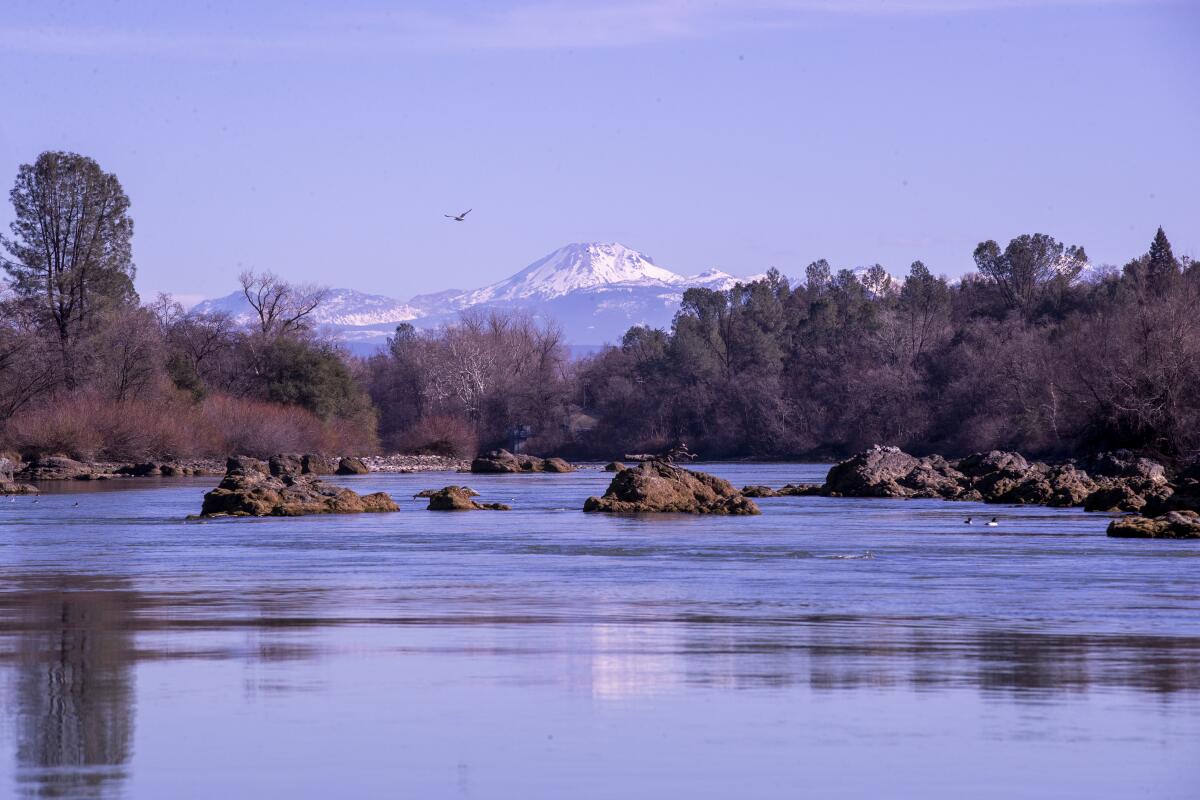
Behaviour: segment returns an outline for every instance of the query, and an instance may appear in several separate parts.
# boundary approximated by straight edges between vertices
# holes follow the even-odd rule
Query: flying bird
[[[468,210],[461,213],[462,214],[456,215],[444,214],[443,216],[449,219],[460,222],[465,220],[466,216],[470,213],[472,209],[468,209]]]

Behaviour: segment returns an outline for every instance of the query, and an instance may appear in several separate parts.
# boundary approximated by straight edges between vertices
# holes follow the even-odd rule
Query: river
[[[0,499],[0,797],[796,798],[1192,798],[1200,796],[1200,544],[1107,539],[1108,516],[1078,511],[909,500],[762,499],[758,517],[614,516],[581,513],[584,498],[602,492],[611,475],[589,470],[565,475],[467,476],[445,473],[337,478],[358,492],[388,490],[402,505],[400,514],[186,522],[216,479],[149,479],[51,485],[41,498]],[[409,497],[421,489],[461,482],[515,508],[509,512],[433,513]],[[741,484],[821,481],[823,465],[715,464],[701,467]],[[995,528],[963,525],[967,515],[1000,520]]]

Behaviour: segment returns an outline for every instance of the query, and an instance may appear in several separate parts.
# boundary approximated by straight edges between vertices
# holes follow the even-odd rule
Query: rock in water
[[[432,489],[425,489],[415,494],[413,498],[429,498],[449,488],[456,488],[466,493],[473,498],[479,496],[478,492],[467,486],[458,486],[456,487],[446,487],[440,490]]]
[[[470,469],[472,473],[498,474],[515,473],[548,472],[566,473],[575,471],[573,467],[562,458],[541,458],[521,453],[514,454],[504,449],[500,449],[478,456],[472,461]]]
[[[20,477],[26,480],[66,480],[90,477],[93,472],[91,467],[85,464],[66,457],[58,456],[39,457],[27,465],[22,471]]]
[[[780,493],[776,490],[768,486],[762,485],[750,485],[742,487],[741,492],[745,497],[754,498],[761,498],[778,497]]]
[[[302,474],[302,456],[299,454],[279,454],[271,456],[268,461],[269,470],[271,475],[277,477],[296,475]]]
[[[824,493],[830,496],[869,497],[910,497],[914,491],[902,486],[898,482],[920,465],[919,460],[895,447],[887,447],[877,445],[830,468],[824,487]]]
[[[604,471],[611,472],[618,472],[627,468],[625,464],[619,461],[613,461],[604,466]]]
[[[361,459],[353,457],[342,457],[339,462],[335,473],[339,475],[345,475],[368,474],[370,470]]]
[[[440,490],[429,494],[429,501],[428,510],[433,511],[501,510],[511,510],[509,505],[499,503],[482,503],[472,500],[472,496],[478,494],[466,486],[447,486]]]
[[[1171,511],[1160,517],[1129,516],[1113,520],[1107,530],[1108,537],[1129,538],[1196,539],[1200,539],[1200,514],[1190,511]]]
[[[335,474],[338,466],[337,462],[330,458],[321,454],[311,453],[302,455],[302,474],[325,475]]]
[[[756,504],[723,479],[701,472],[695,472],[657,461],[643,462],[639,468],[622,470],[615,475],[606,493],[601,497],[589,497],[584,506],[584,512],[601,512],[638,513],[643,512],[748,515],[761,513]]]
[[[268,464],[253,458],[239,456],[228,459],[226,473],[219,486],[205,495],[200,517],[233,516],[295,516],[330,513],[351,513],[399,511],[399,506],[384,492],[362,496],[351,490],[335,486],[313,476],[288,474],[272,475]]]

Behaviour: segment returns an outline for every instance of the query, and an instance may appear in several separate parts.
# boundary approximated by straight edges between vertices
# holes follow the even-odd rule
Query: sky
[[[1039,231],[1085,247],[1094,264],[1120,264],[1146,250],[1157,226],[1164,226],[1178,254],[1200,255],[1200,2],[1163,0],[656,0],[546,2],[209,2],[0,0],[0,186],[7,187],[21,164],[52,148],[87,154],[119,177],[132,201],[137,286],[144,296],[163,290],[190,300],[229,293],[242,269],[271,270],[288,278],[408,298],[416,293],[480,286],[505,277],[561,245],[578,241],[618,241],[649,254],[658,264],[688,275],[713,267],[744,276],[775,267],[795,277],[819,257],[839,268],[879,263],[900,276],[916,258],[949,277],[968,271],[976,243]],[[441,216],[473,208],[464,224]],[[7,229],[12,208],[2,203],[0,225]]]

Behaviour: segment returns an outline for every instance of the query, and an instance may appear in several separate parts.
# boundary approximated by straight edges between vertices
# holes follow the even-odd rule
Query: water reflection
[[[714,603],[681,608],[679,601],[545,604],[517,594],[488,602],[490,613],[479,613],[479,587],[457,587],[432,602],[409,590],[361,590],[265,585],[245,592],[136,590],[124,579],[76,575],[24,579],[0,595],[0,667],[9,674],[18,791],[26,797],[107,797],[121,795],[132,768],[136,664],[143,660],[237,663],[241,671],[189,670],[189,688],[210,691],[231,673],[240,677],[242,704],[283,700],[301,707],[312,698],[354,697],[342,678],[381,655],[381,673],[367,673],[368,683],[398,674],[431,691],[462,682],[494,692],[537,684],[622,707],[641,707],[655,698],[695,690],[798,690],[852,698],[856,692],[886,689],[890,694],[973,691],[986,701],[1007,705],[1099,691],[1158,696],[1188,706],[1200,691],[1200,637],[1040,632],[980,624],[960,617],[753,613],[752,606]]]
[[[64,583],[28,587],[6,602],[5,627],[15,629],[15,671],[11,706],[14,710],[18,788],[27,797],[106,797],[120,791],[132,753],[135,702],[133,668],[135,656],[130,621],[137,597],[123,582],[75,577]]]

